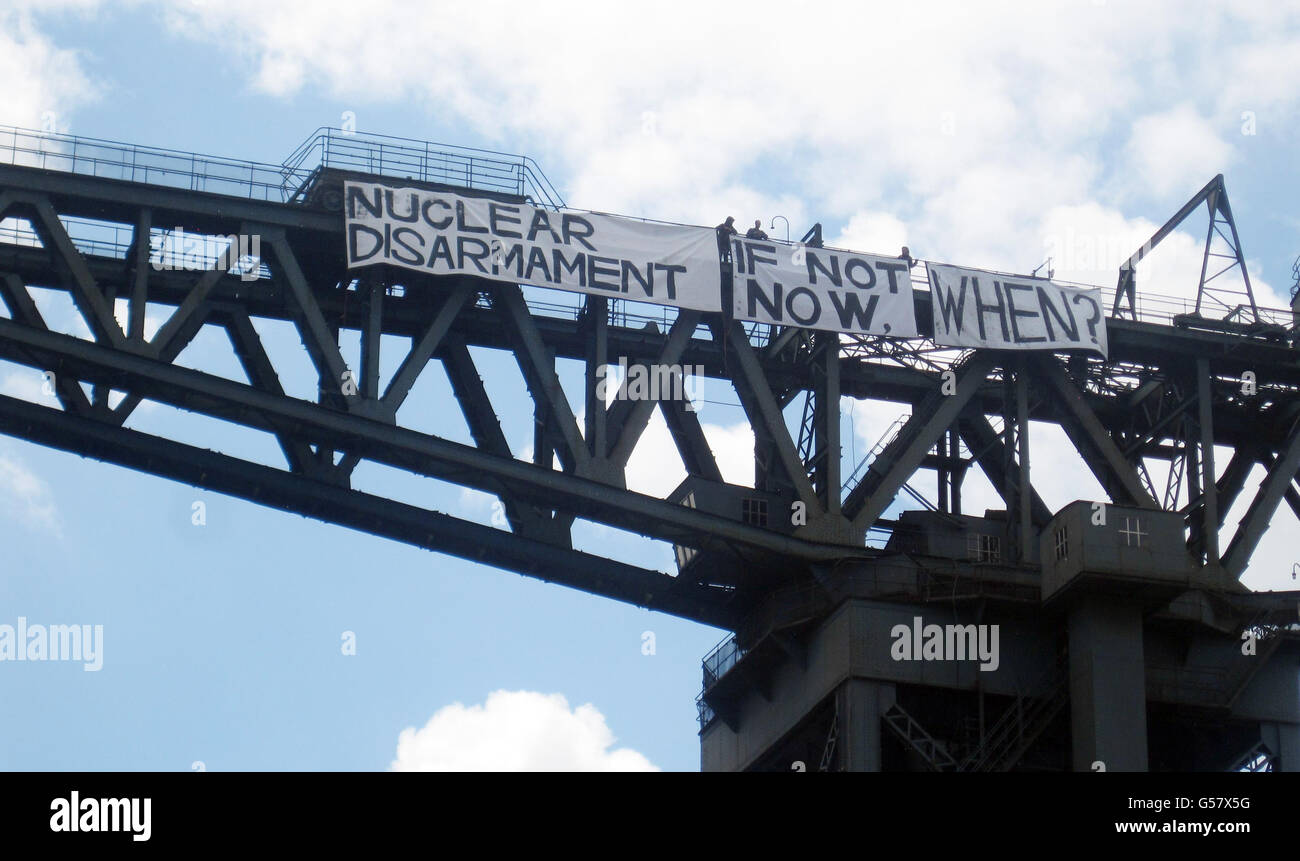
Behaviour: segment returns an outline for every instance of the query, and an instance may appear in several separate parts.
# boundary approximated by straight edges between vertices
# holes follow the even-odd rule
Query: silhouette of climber
[[[731,237],[738,233],[734,225],[734,216],[728,216],[724,222],[716,227],[718,245],[720,257],[723,262],[731,262]]]
[[[770,237],[761,229],[761,220],[756,220],[753,227],[746,232],[746,239],[766,240]]]

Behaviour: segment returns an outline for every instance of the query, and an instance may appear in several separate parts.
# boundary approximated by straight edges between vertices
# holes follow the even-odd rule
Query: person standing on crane
[[[728,216],[724,222],[716,227],[718,246],[720,257],[722,261],[727,263],[731,262],[731,238],[738,233],[734,225],[734,216]]]

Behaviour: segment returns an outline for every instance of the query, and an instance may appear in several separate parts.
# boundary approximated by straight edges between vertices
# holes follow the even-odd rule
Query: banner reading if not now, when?
[[[433,190],[349,181],[344,185],[348,267],[387,264],[437,275],[459,274],[707,312],[722,311],[722,270],[717,233],[711,228],[650,222],[619,216],[543,208]],[[777,241],[738,239],[729,240],[732,263],[731,313],[734,319],[843,333],[908,339],[919,338],[909,260]],[[1100,289],[1067,287],[1048,280],[928,263],[934,342],[943,346],[1020,350],[1086,350],[1106,355],[1106,331]]]

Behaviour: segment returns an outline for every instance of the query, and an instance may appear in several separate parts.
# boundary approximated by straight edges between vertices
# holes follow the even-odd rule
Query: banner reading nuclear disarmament
[[[940,345],[1015,350],[1090,350],[1107,357],[1107,341],[1102,289],[1068,287],[1048,280],[928,263],[935,342]]]
[[[614,216],[564,210],[557,211],[438,191],[349,181],[344,184],[348,267],[388,264],[437,275],[464,274],[512,283],[547,287],[708,312],[721,310],[720,286],[721,269],[714,229],[654,223]]]
[[[736,239],[732,241],[733,277],[733,315],[736,319],[848,333],[913,338],[918,336],[908,262],[896,257],[884,257],[763,240]]]

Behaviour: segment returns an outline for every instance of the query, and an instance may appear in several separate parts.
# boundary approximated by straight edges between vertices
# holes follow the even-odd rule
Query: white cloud
[[[709,424],[703,424],[703,430],[725,482],[742,486],[752,487],[754,482],[754,438],[752,429],[746,421],[726,426]]]
[[[44,14],[62,8],[92,9],[96,3],[84,2],[12,3],[0,10],[0,80],[5,84],[0,90],[0,122],[27,128],[41,128],[50,126],[59,131],[68,131],[68,116],[72,109],[97,95],[99,89],[86,77],[76,52],[58,48],[35,24],[32,10],[37,9]]]
[[[60,518],[53,494],[46,482],[33,472],[17,456],[0,451],[0,511],[30,527],[58,535],[61,531]]]
[[[405,728],[399,735],[396,755],[389,769],[395,771],[658,771],[645,756],[629,748],[613,748],[616,739],[602,715],[590,702],[572,709],[563,695],[501,690],[491,693],[484,704],[467,707],[458,702],[439,709],[423,728]]]
[[[0,382],[0,393],[24,400],[49,406],[57,405],[57,400],[53,392],[53,386],[48,383],[44,373],[33,369],[23,369],[9,372]]]
[[[461,515],[478,522],[486,524],[490,521],[494,504],[498,501],[495,496],[474,488],[462,487],[458,495]]]
[[[1130,165],[1128,175],[1133,183],[1145,185],[1159,198],[1172,194],[1187,199],[1215,174],[1224,172],[1232,157],[1232,148],[1224,141],[1214,125],[1189,102],[1141,117],[1134,124],[1126,148],[1126,154]]]
[[[661,413],[656,409],[628,462],[626,474],[628,489],[654,496],[665,497],[685,479],[686,473],[676,446]],[[730,425],[702,424],[702,428],[724,480],[730,483],[752,487],[754,470],[753,461],[753,434],[748,424],[744,421]]]
[[[883,254],[897,254],[907,243],[907,227],[902,221],[892,214],[881,212],[858,212],[851,217],[837,238],[828,244],[833,246],[860,250]]]
[[[163,312],[146,310],[144,324],[144,336],[146,340],[152,339],[157,331],[170,316],[171,311]],[[114,303],[114,317],[124,333],[129,329],[130,302],[124,298],[117,298]]]
[[[729,209],[740,219],[789,213],[755,209],[802,204],[813,217],[844,217],[894,196],[915,198],[913,209],[963,183],[983,191],[986,208],[1015,215],[1017,199],[1043,205],[1072,202],[1079,191],[1067,175],[1100,162],[1112,144],[1107,135],[1128,129],[1133,117],[1156,117],[1186,91],[1207,93],[1193,111],[1205,118],[1221,116],[1210,100],[1224,54],[1241,50],[1240,66],[1255,70],[1261,61],[1244,52],[1276,29],[1277,21],[1238,12],[1225,2],[1190,16],[1173,2],[1153,2],[1120,16],[1096,4],[911,4],[887,7],[832,3],[814,15],[791,15],[777,7],[738,17],[722,6],[665,2],[652,7],[558,2],[529,8],[490,2],[437,8],[380,2],[342,8],[332,16],[304,15],[308,3],[263,4],[245,1],[191,5],[168,15],[173,28],[190,36],[237,46],[248,56],[254,84],[280,96],[314,85],[346,101],[411,100],[432,112],[458,115],[501,146],[524,141],[571,172],[570,197],[580,206],[714,223]],[[776,170],[797,193],[765,194],[752,177]],[[1270,78],[1270,100],[1295,100],[1296,83]],[[1290,62],[1279,47],[1273,66],[1285,70]],[[1149,57],[1167,57],[1154,76]],[[1202,130],[1189,110],[1182,123]]]
[[[1300,585],[1290,577],[1300,559],[1295,542],[1296,516],[1284,499],[1279,504],[1270,524],[1252,555],[1250,565],[1242,581],[1252,589],[1287,590],[1300,589]],[[1224,524],[1220,531],[1220,552],[1225,552],[1254,499],[1260,484],[1266,476],[1266,470],[1261,466],[1256,466],[1248,477],[1240,494],[1224,518]],[[1226,466],[1230,453],[1218,448],[1216,456],[1216,466],[1220,472]]]
[[[233,2],[195,4],[169,14],[171,26],[190,37],[232,44],[247,55],[254,84],[280,96],[311,87],[357,103],[400,99],[439,115],[456,115],[496,146],[526,150],[564,180],[568,200],[577,206],[707,224],[734,214],[740,223],[785,214],[796,237],[812,219],[843,224],[838,243],[888,253],[907,239],[916,256],[1021,272],[1039,264],[1049,212],[1090,205],[1126,223],[1119,206],[1166,206],[1167,200],[1134,199],[1133,189],[1187,196],[1236,157],[1241,97],[1220,101],[1226,66],[1268,79],[1259,100],[1275,126],[1300,95],[1285,31],[1296,11],[1266,13],[1217,2],[1190,16],[1173,0],[1147,3],[1120,16],[1102,4],[935,3],[884,7],[834,3],[813,15],[788,15],[778,8],[737,17],[722,7],[670,1],[651,7],[564,2],[521,8],[493,2],[433,9],[380,0],[324,18],[304,13],[304,3]],[[1127,158],[1114,158],[1116,140],[1128,140]]]

